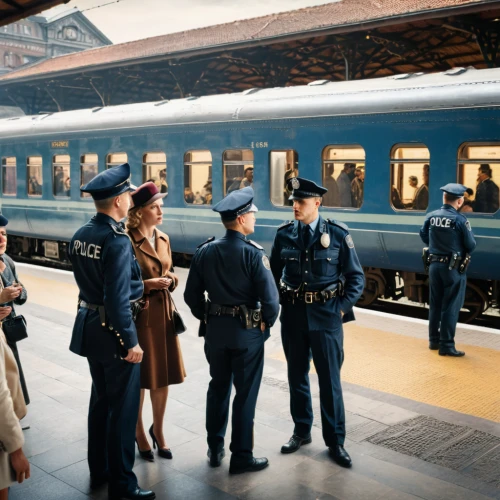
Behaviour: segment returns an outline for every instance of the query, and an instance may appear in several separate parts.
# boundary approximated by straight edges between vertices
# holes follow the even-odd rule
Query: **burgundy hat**
[[[154,182],[149,181],[143,184],[137,188],[137,190],[132,193],[132,199],[135,207],[144,206],[148,205],[161,198],[167,197],[167,193],[161,193],[158,189]]]

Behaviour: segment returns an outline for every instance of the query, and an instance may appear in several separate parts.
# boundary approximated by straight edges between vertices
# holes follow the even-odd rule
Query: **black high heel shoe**
[[[155,450],[158,444],[158,453],[160,457],[168,459],[172,459],[173,457],[172,453],[170,449],[164,449],[160,448],[157,440],[154,434],[153,429],[153,425],[149,428],[149,433],[153,441],[153,447]]]
[[[141,451],[139,447],[139,445],[137,439],[135,439],[139,453],[141,457],[142,458],[148,461],[153,462],[154,460],[154,456],[152,450]]]

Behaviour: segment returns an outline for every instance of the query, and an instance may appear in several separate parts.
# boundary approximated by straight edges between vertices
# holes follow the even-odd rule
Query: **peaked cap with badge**
[[[130,165],[127,163],[110,168],[100,173],[79,189],[82,191],[90,194],[94,200],[102,200],[118,196],[127,191],[134,191],[138,188],[130,183]]]
[[[297,177],[293,177],[288,180],[288,188],[292,193],[288,200],[303,199],[315,197],[321,197],[329,190],[312,181],[303,178]]]
[[[219,213],[223,221],[233,221],[239,216],[251,212],[257,212],[258,208],[253,204],[254,192],[252,187],[245,187],[245,188],[233,191],[230,193],[218,203],[214,206],[212,210]]]

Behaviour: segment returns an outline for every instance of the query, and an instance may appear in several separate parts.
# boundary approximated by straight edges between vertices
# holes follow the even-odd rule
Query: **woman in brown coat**
[[[162,199],[167,195],[160,193],[154,182],[147,182],[138,188],[132,195],[134,206],[129,212],[127,227],[144,280],[144,297],[147,305],[139,314],[136,321],[139,343],[144,352],[141,368],[141,403],[136,430],[136,439],[142,457],[148,460],[154,460],[143,425],[142,412],[145,390],[149,388],[153,410],[153,424],[149,430],[155,449],[158,444],[160,457],[172,459],[172,454],[166,445],[163,432],[163,420],[167,402],[169,385],[182,383],[186,375],[179,340],[174,331],[173,320],[173,303],[170,293],[177,287],[178,279],[172,271],[172,256],[168,236],[156,228],[162,221]]]

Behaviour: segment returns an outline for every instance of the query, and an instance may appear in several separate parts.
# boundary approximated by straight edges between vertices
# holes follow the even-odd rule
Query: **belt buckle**
[[[304,293],[305,303],[308,304],[312,304],[313,302],[314,292],[306,292]]]

